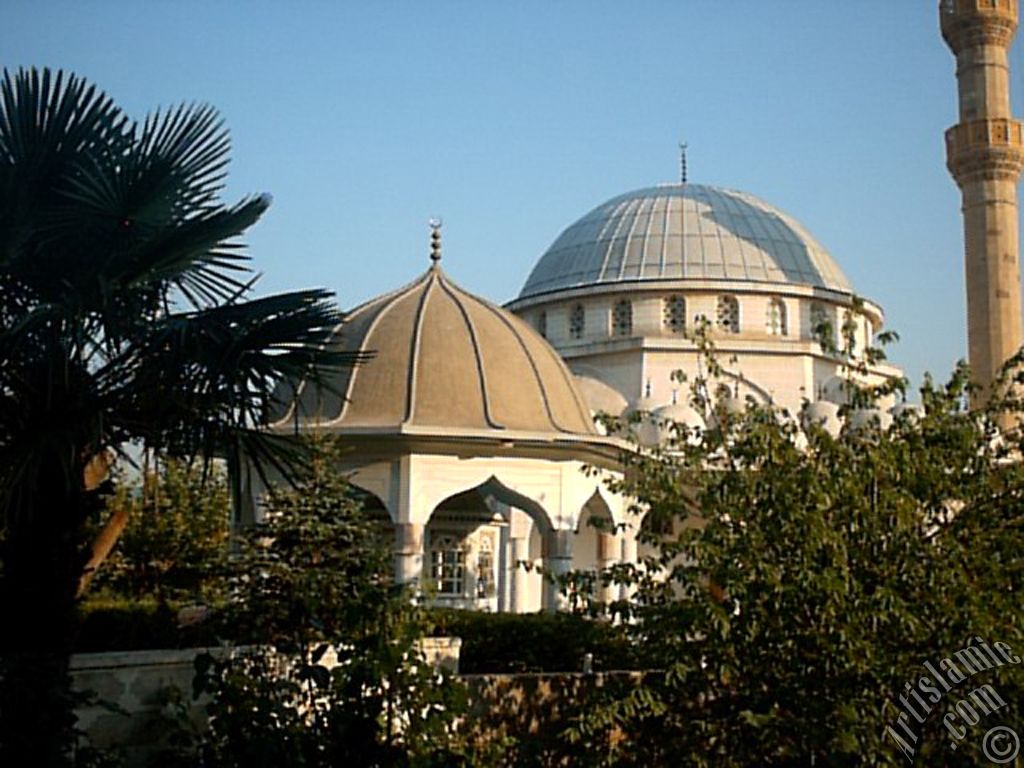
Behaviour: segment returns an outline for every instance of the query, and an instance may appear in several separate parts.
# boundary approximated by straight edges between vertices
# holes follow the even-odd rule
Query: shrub
[[[313,475],[291,492],[277,494],[268,501],[266,521],[240,537],[237,555],[230,560],[228,619],[260,645],[255,651],[218,660],[206,654],[197,658],[196,692],[209,692],[209,730],[199,748],[205,765],[226,768],[257,766],[416,765],[457,765],[461,762],[451,723],[466,707],[463,688],[426,664],[416,645],[424,629],[419,611],[404,588],[393,581],[390,540],[377,522],[370,519],[333,467],[331,452],[323,445],[313,464]]]

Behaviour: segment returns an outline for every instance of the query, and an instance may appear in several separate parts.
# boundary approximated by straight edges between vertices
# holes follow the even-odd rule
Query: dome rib
[[[513,333],[529,364],[541,396],[550,425],[556,430],[564,432],[569,432],[573,431],[560,423],[553,411],[544,382],[533,354],[528,347],[522,335],[505,314],[492,305],[475,297],[470,297],[482,307],[493,315]],[[586,412],[576,392],[574,383],[569,379],[566,371],[560,366],[560,370],[576,401],[577,406]]]
[[[452,300],[459,310],[468,330],[474,350],[476,368],[478,374],[484,414],[487,423],[494,429],[505,429],[505,426],[497,422],[491,411],[490,402],[488,392],[486,373],[484,369],[481,350],[476,329],[468,313],[448,282],[439,271],[440,276],[439,283],[442,289]]]
[[[355,321],[358,316],[373,309],[376,305],[383,305],[370,322],[366,330],[361,337],[358,347],[359,352],[363,354],[372,353],[368,341],[381,322],[384,317],[394,306],[398,302],[412,292],[424,281],[422,277],[402,287],[375,299],[368,300],[351,312],[349,322]],[[335,421],[340,421],[345,417],[351,403],[351,396],[360,373],[359,366],[355,366],[347,378],[345,390],[341,407]],[[344,334],[344,326],[349,323],[343,322],[339,327],[335,335]],[[307,382],[303,381],[302,386],[306,386]]]
[[[615,221],[614,231],[611,237],[606,241],[603,261],[600,268],[596,274],[596,281],[602,281],[607,273],[609,264],[616,241],[620,239],[620,233],[626,222],[626,211],[622,211],[617,218],[612,216],[607,219],[609,223]],[[577,247],[582,250],[582,244]],[[629,206],[625,206],[628,212]]]
[[[268,419],[272,422],[295,421],[299,416],[312,414],[319,419],[319,408],[309,408],[306,400],[311,398],[320,406],[323,394],[318,387],[315,392],[309,393],[310,386],[308,380],[303,380],[296,385],[286,382],[283,389],[294,387],[289,398],[278,398],[278,403]],[[413,290],[421,282],[421,278],[410,283],[362,303],[344,315],[343,321],[335,325],[330,333],[335,344],[343,331],[359,323],[364,315],[376,307],[400,300],[402,296]],[[342,370],[343,379],[337,389],[326,393],[338,397],[338,408],[336,413],[323,419],[328,423],[342,418],[350,401],[349,396],[359,369],[357,366]],[[366,356],[370,351],[365,343],[383,312],[378,312],[371,320],[369,328],[362,336],[362,342],[356,349],[361,356]]]
[[[416,311],[410,343],[410,354],[407,375],[406,402],[405,414],[402,423],[407,424],[411,422],[415,416],[415,399],[419,365],[420,341],[422,334],[422,327],[426,306],[433,292],[435,283],[433,271],[427,274],[427,284],[420,298]]]
[[[671,200],[666,203],[662,226],[662,242],[659,257],[659,273],[664,275],[666,263],[668,237],[671,206]]]

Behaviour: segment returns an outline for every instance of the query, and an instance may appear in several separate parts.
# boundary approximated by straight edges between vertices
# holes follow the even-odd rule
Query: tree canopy
[[[634,584],[635,602],[612,607],[628,619],[639,652],[657,672],[631,693],[592,702],[569,734],[596,765],[673,765],[716,766],[791,765],[900,765],[912,758],[920,764],[973,765],[979,758],[986,729],[1001,723],[1021,731],[1024,720],[1017,706],[1001,709],[974,729],[953,707],[987,683],[1008,705],[1024,701],[1024,674],[1016,664],[992,664],[945,690],[926,662],[937,668],[965,647],[1003,642],[1018,652],[1024,648],[1021,595],[1024,587],[1024,471],[1019,434],[996,432],[997,406],[986,412],[967,410],[968,371],[961,367],[946,386],[923,386],[923,415],[905,412],[890,429],[848,427],[837,439],[809,424],[806,447],[798,442],[796,425],[772,409],[748,404],[748,411],[695,442],[682,426],[667,448],[634,456],[624,488],[648,517],[643,535],[653,551],[639,567],[618,567],[612,577]]]

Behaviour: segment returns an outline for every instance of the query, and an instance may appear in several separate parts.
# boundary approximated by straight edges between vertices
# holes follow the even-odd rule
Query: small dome
[[[894,418],[890,413],[878,408],[859,408],[852,411],[849,418],[850,429],[860,431],[864,431],[876,428],[883,431],[887,430],[891,427]]]
[[[279,392],[281,407],[272,422],[280,429],[296,420],[358,433],[463,434],[500,431],[597,436],[588,409],[570,373],[555,351],[519,317],[459,288],[436,266],[410,285],[370,301],[349,313],[334,342],[343,350],[373,353],[371,361],[338,373],[325,387],[299,386],[296,398],[291,390]]]
[[[580,392],[592,413],[605,413],[611,416],[619,417],[628,409],[628,402],[618,390],[598,379],[587,375],[575,374],[575,380]]]
[[[659,429],[660,442],[664,443],[675,437],[682,437],[682,433],[673,430],[673,423],[687,428],[686,437],[687,442],[694,445],[700,443],[707,428],[705,421],[701,415],[692,407],[683,403],[676,403],[656,409],[653,414]]]
[[[855,395],[864,385],[860,383],[838,375],[834,375],[820,385],[820,399],[842,406],[852,401]]]
[[[646,281],[712,280],[745,281],[816,286],[847,293],[853,291],[849,281],[827,251],[796,220],[757,197],[742,192],[695,184],[677,184],[645,188],[608,200],[568,227],[538,261],[520,294],[520,299],[553,291],[598,284]]]
[[[824,400],[808,403],[801,413],[801,421],[805,431],[811,430],[812,425],[822,428],[833,437],[838,437],[842,429],[842,420],[839,414],[840,406]]]
[[[913,403],[902,402],[889,409],[889,413],[896,419],[905,419],[911,422],[916,422],[925,416],[926,412],[923,406],[919,404]]]
[[[630,414],[641,412],[652,412],[657,408],[664,405],[664,401],[658,400],[649,395],[645,395],[636,399],[628,410]]]
[[[640,411],[646,413],[639,421],[631,426],[634,437],[641,446],[648,447],[663,445],[677,435],[672,425],[675,423],[688,428],[687,442],[694,444],[699,443],[706,428],[704,420],[696,410],[686,404],[680,403],[665,405],[649,410],[638,406],[642,404],[639,400],[633,412]]]

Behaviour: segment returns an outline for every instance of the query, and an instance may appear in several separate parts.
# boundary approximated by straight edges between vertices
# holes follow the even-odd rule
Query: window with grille
[[[464,596],[465,583],[466,555],[463,540],[455,534],[436,534],[431,536],[431,550],[430,554],[432,569],[432,577],[437,594],[443,596]]]
[[[495,595],[495,577],[493,543],[490,536],[483,536],[480,540],[480,549],[477,556],[476,567],[476,598],[489,598]]]
[[[577,304],[571,309],[569,320],[569,335],[571,339],[582,339],[585,329],[585,317],[583,305]]]
[[[680,335],[685,333],[686,329],[686,304],[685,299],[681,296],[671,296],[664,300],[663,305],[663,326],[668,333]]]
[[[787,323],[787,313],[785,303],[780,299],[775,298],[770,300],[767,307],[766,326],[767,333],[771,335],[784,336],[788,334]]]
[[[628,300],[620,300],[614,304],[612,315],[612,328],[614,336],[629,336],[632,332],[632,303]]]
[[[536,328],[538,332],[542,337],[547,338],[547,316],[546,311],[541,311],[536,318]]]
[[[721,296],[718,298],[716,319],[718,328],[723,331],[729,333],[738,333],[740,320],[738,300],[733,296]]]

